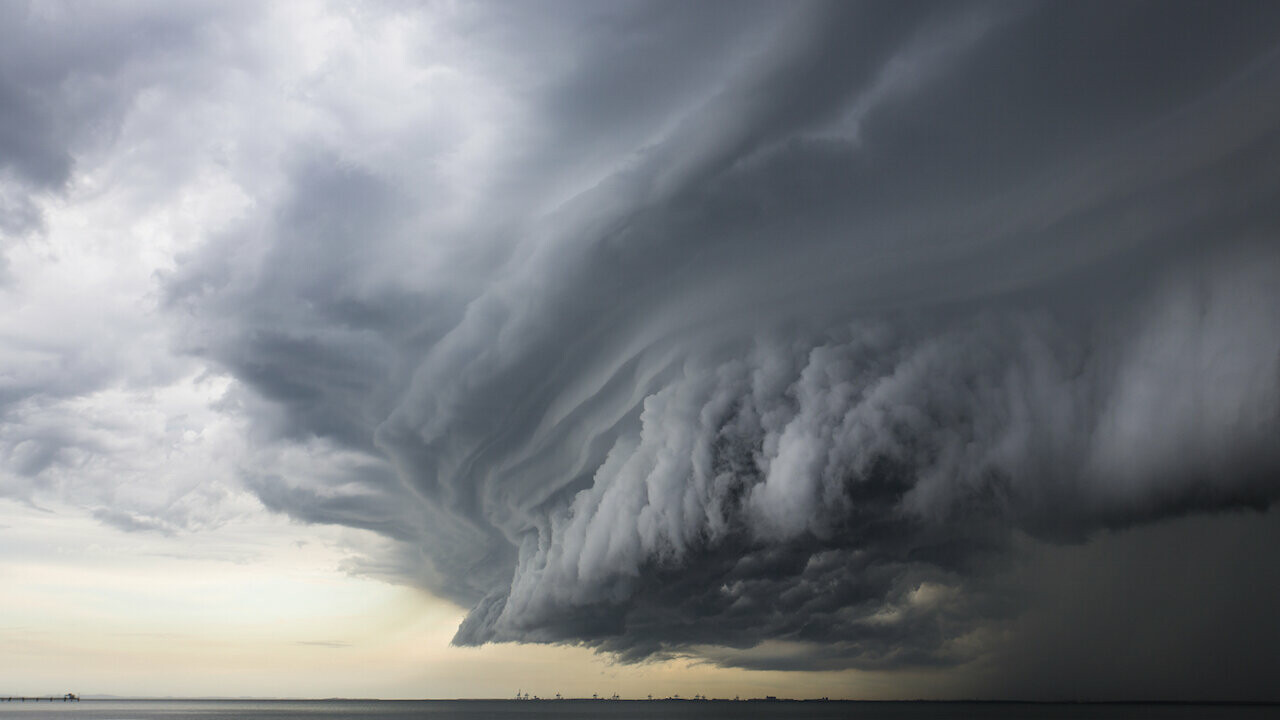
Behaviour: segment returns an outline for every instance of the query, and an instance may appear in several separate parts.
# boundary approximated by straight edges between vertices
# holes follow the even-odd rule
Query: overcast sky
[[[1279,700],[1280,462],[1280,4],[1272,2],[365,2],[0,2],[0,648],[0,692],[439,697],[556,693]]]

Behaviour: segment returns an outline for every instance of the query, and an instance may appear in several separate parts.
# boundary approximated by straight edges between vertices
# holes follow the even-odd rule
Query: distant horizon
[[[118,696],[106,694],[89,694],[80,696],[81,700],[160,701],[205,701],[360,702],[561,702],[569,701],[578,702],[664,702],[668,701],[693,702],[829,702],[852,703],[922,703],[945,704],[1018,704],[1057,705],[1080,704],[1115,705],[1248,705],[1271,706],[1280,705],[1280,701],[1218,700],[1213,699],[1193,700],[1157,700],[1131,699],[1127,700],[1053,699],[1003,699],[987,698],[913,699],[880,699],[801,697],[748,697],[738,698],[716,697],[693,698],[689,697],[620,697],[616,699],[604,697],[539,697],[521,701],[511,697],[402,698],[346,697],[188,696]],[[62,702],[57,695],[54,702]],[[52,696],[27,696],[48,698]],[[0,697],[20,697],[0,695]]]

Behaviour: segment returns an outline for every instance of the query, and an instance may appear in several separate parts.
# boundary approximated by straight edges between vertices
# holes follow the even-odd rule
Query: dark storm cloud
[[[280,426],[282,432],[331,437],[347,446],[371,447],[369,426],[378,416],[376,389],[394,367],[395,333],[411,334],[424,321],[422,300],[398,296],[394,290],[368,286],[355,263],[370,258],[394,234],[397,215],[408,211],[392,189],[372,175],[342,166],[331,158],[305,160],[296,170],[293,191],[266,228],[229,238],[190,262],[191,271],[169,282],[169,302],[176,308],[210,313],[217,321],[190,338],[192,352],[219,352],[219,359],[265,398],[278,402],[289,414]],[[260,247],[264,234],[273,241],[266,249]]]
[[[967,662],[984,653],[983,623],[1017,615],[1022,602],[997,584],[1019,536],[1050,544],[1082,542],[1103,530],[1225,509],[1270,507],[1280,490],[1280,252],[1277,241],[1280,180],[1280,6],[1191,3],[887,3],[680,9],[627,5],[578,25],[574,11],[539,16],[526,37],[484,12],[468,30],[507,68],[545,65],[554,79],[521,76],[531,146],[510,148],[476,210],[451,226],[434,222],[457,208],[329,151],[302,150],[279,205],[212,240],[167,279],[170,309],[190,322],[185,347],[224,366],[268,403],[256,411],[267,438],[317,439],[366,456],[365,464],[326,478],[255,476],[248,481],[268,507],[308,520],[375,529],[407,546],[380,574],[430,566],[416,579],[473,608],[455,641],[582,642],[631,660],[689,651],[723,664],[791,669],[924,666]],[[421,184],[442,182],[434,157],[423,161]],[[715,25],[727,17],[714,43],[689,29]]]
[[[1014,579],[1023,592],[1028,610],[1015,622],[989,664],[989,672],[974,684],[970,694],[992,697],[1060,698],[1273,700],[1276,665],[1273,649],[1280,640],[1280,626],[1270,619],[1280,596],[1280,569],[1270,551],[1280,539],[1280,513],[1274,507],[1267,513],[1220,513],[1159,522],[1122,533],[1105,533],[1085,547],[1038,547]]]

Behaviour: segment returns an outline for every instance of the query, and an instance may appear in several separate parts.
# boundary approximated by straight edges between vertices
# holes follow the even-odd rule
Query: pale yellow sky
[[[907,684],[929,693],[923,677],[858,672],[800,673],[742,671],[681,660],[622,666],[585,648],[502,645],[459,649],[448,644],[465,611],[420,590],[342,572],[342,561],[375,538],[355,530],[302,525],[262,511],[209,531],[171,535],[120,531],[102,524],[77,509],[58,506],[36,507],[0,500],[0,663],[1,693],[46,694],[68,692],[130,696],[422,697],[507,697],[522,689],[542,696],[649,695],[891,697]]]

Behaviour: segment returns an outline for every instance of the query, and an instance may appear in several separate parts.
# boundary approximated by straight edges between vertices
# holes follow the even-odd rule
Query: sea
[[[576,720],[781,720],[913,720],[938,719],[1013,720],[1255,720],[1280,718],[1280,705],[1210,704],[946,702],[800,701],[565,700],[557,701],[474,700],[418,701],[317,700],[83,700],[76,702],[5,702],[0,697],[0,720],[292,720],[315,719],[332,720],[537,720],[557,718]]]

